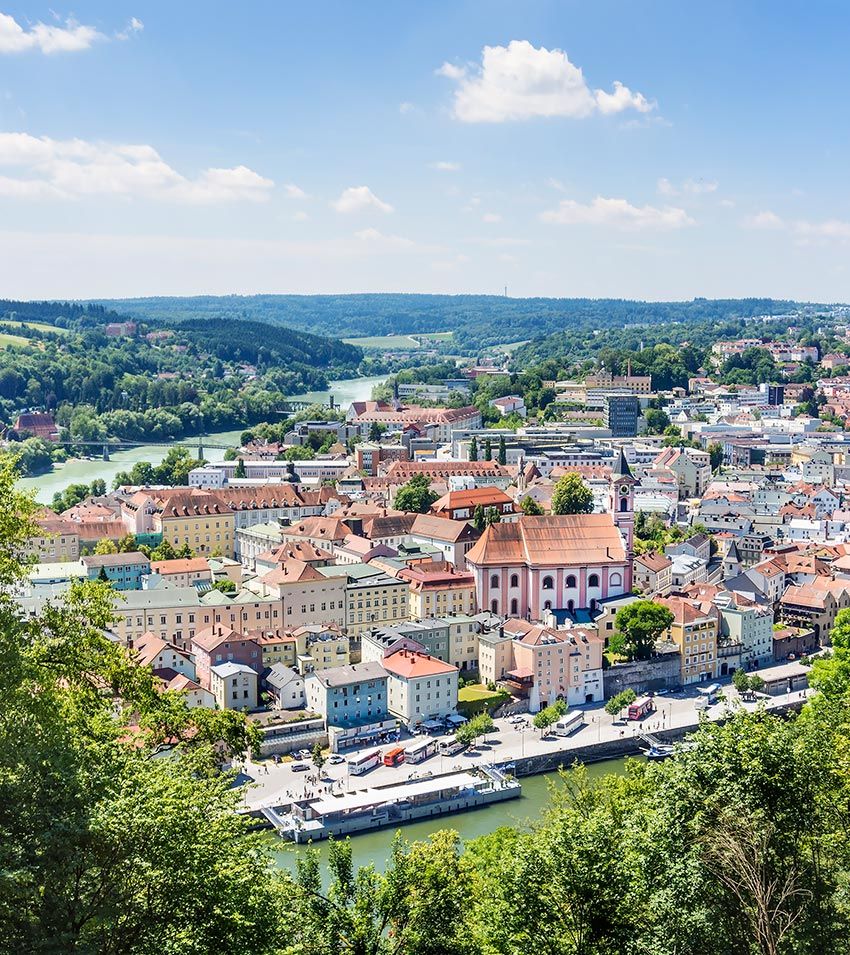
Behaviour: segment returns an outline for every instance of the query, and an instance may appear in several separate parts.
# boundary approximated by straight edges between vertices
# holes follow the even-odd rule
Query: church
[[[475,577],[478,607],[503,616],[539,620],[546,611],[566,610],[572,612],[596,609],[600,601],[630,593],[632,588],[632,556],[634,524],[634,478],[621,451],[610,479],[609,512],[592,514],[524,516],[514,523],[491,524],[465,557]]]

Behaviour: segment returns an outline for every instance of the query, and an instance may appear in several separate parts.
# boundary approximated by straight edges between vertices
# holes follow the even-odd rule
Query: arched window
[[[510,578],[510,587],[514,588],[519,585],[519,579],[517,574],[512,574]]]
[[[548,600],[544,602],[543,609],[546,610],[550,610],[551,608],[551,601]]]
[[[598,601],[595,599],[591,599],[589,608],[592,612],[596,610],[598,605]]]
[[[612,573],[609,577],[609,585],[613,587],[616,586],[620,586],[622,583],[622,576],[618,573]]]
[[[514,616],[518,615],[518,602],[516,598],[511,600],[510,607],[510,614]]]
[[[622,497],[620,500],[620,512],[627,512],[629,509],[629,503],[627,497]]]
[[[567,603],[567,607],[568,611],[572,612],[575,608],[575,604],[573,599],[569,599]]]
[[[490,585],[491,589],[499,589],[499,579],[498,575],[494,574],[490,578]]]
[[[566,579],[566,588],[575,588],[577,583],[575,575],[569,575]]]
[[[599,577],[596,573],[589,575],[588,582],[588,587],[599,587]]]
[[[553,589],[553,583],[554,585],[553,579],[550,575],[543,578],[542,585],[542,589],[549,590]]]
[[[498,613],[498,602],[495,598],[491,602],[491,612],[495,614],[496,613]]]

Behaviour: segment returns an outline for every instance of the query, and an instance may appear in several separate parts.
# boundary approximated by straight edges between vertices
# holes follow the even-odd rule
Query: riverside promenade
[[[640,722],[625,722],[605,713],[604,703],[572,708],[585,712],[585,724],[569,736],[544,735],[532,725],[530,715],[520,724],[511,723],[508,718],[496,720],[496,730],[467,751],[450,756],[434,755],[419,764],[381,765],[363,776],[350,774],[347,762],[334,765],[326,763],[319,774],[312,765],[308,771],[294,772],[290,761],[275,763],[270,759],[260,762],[244,761],[239,782],[245,782],[244,806],[249,811],[288,803],[292,800],[330,793],[349,793],[421,777],[425,774],[437,775],[482,766],[514,764],[513,772],[520,777],[549,771],[578,762],[586,763],[638,754],[643,746],[640,734],[651,734],[667,742],[680,740],[697,728],[701,717],[715,721],[723,720],[738,708],[752,712],[763,706],[769,713],[798,711],[812,691],[802,690],[771,696],[760,695],[755,701],[742,701],[730,683],[723,682],[725,699],[702,711],[694,706],[699,695],[696,687],[656,697],[657,710]],[[376,749],[372,746],[345,753],[346,757]],[[421,737],[407,737],[403,734],[399,745],[404,746]]]

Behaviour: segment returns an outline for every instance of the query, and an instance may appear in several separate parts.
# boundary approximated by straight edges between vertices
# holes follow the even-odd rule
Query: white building
[[[408,726],[413,726],[430,720],[443,718],[455,712],[458,698],[458,669],[432,656],[404,649],[384,658],[383,666],[389,675],[388,684],[388,704],[390,712]]]
[[[210,667],[210,690],[215,698],[217,706],[221,709],[253,710],[257,708],[257,693],[258,673],[247,665],[230,661]]]

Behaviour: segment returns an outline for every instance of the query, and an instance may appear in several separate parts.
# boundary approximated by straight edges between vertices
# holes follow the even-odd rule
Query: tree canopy
[[[557,481],[554,487],[552,497],[552,513],[558,515],[589,514],[593,509],[593,494],[577,472],[568,472]]]

